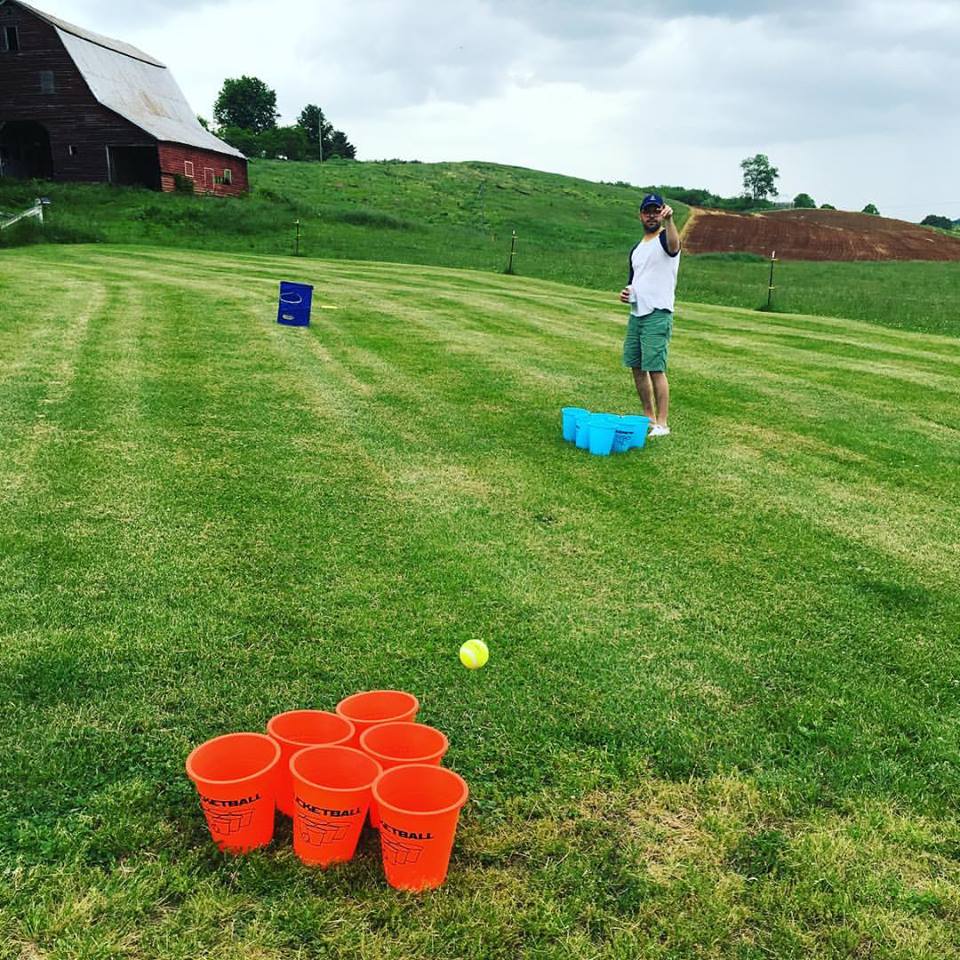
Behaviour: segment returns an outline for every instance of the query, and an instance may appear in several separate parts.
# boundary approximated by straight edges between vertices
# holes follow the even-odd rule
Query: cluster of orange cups
[[[380,833],[383,862],[388,883],[397,889],[418,890],[440,887],[446,876],[459,814],[468,797],[468,786],[458,774],[440,766],[450,742],[438,729],[415,722],[420,703],[414,695],[393,689],[356,693],[340,701],[335,713],[319,710],[295,710],[272,717],[263,733],[232,733],[212,739],[194,749],[186,760],[187,774],[195,784],[213,840],[221,850],[241,854],[272,842],[276,809],[293,819],[293,849],[303,864],[324,867],[353,858],[366,817]]]

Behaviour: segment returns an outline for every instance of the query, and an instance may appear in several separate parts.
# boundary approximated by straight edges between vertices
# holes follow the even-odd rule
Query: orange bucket
[[[262,733],[233,733],[214,738],[195,748],[186,759],[186,772],[198,790],[201,805],[213,840],[221,850],[232,853],[242,853],[268,844],[273,837],[277,771],[281,751],[277,742]]]
[[[360,748],[378,762],[384,770],[401,765],[413,763],[439,765],[449,746],[448,738],[441,731],[424,724],[412,722],[394,722],[378,724],[369,728],[360,735]],[[370,825],[378,829],[381,823],[375,802],[370,809]]]
[[[460,811],[468,797],[468,786],[459,775],[443,767],[424,764],[406,764],[385,771],[373,785],[373,795],[381,816],[380,836],[384,867],[388,883],[397,889],[420,890],[439,887],[445,881]]]
[[[394,690],[378,690],[357,693],[343,699],[336,705],[336,713],[352,722],[356,729],[356,738],[348,745],[359,748],[359,737],[367,728],[380,723],[398,721],[413,721],[419,709],[419,701],[414,695],[405,692]]]
[[[274,716],[267,725],[267,733],[280,744],[281,760],[278,768],[277,807],[283,814],[292,817],[294,813],[294,802],[293,783],[289,765],[292,755],[305,747],[317,745],[338,745],[347,744],[355,738],[355,730],[351,722],[333,713],[317,710],[293,710]]]
[[[371,786],[382,771],[377,761],[358,750],[343,746],[316,746],[303,749],[294,754],[290,762],[294,792],[294,852],[305,865],[325,867],[333,863],[347,861],[352,858],[371,802]]]

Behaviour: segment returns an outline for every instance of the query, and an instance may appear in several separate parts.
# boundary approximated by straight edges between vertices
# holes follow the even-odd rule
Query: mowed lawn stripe
[[[2,335],[4,363],[0,378],[4,399],[2,410],[5,427],[0,444],[6,455],[0,459],[0,468],[6,475],[0,490],[10,495],[29,477],[33,461],[45,445],[56,441],[57,414],[69,394],[76,371],[77,357],[87,333],[90,318],[104,303],[107,294],[102,283],[65,282],[54,279],[48,295],[63,304],[63,312],[53,311],[47,303],[37,303],[28,290],[11,296],[6,307]]]

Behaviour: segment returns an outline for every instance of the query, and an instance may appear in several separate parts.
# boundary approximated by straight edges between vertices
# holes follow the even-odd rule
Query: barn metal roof
[[[12,0],[18,5],[29,11],[42,20],[61,31],[68,33],[79,38],[125,55],[159,67],[166,66],[137,48],[123,42],[97,34],[79,27],[39,10],[20,0]]]
[[[83,76],[95,98],[104,106],[120,115],[159,140],[183,144],[242,158],[243,154],[202,127],[172,75],[166,66],[133,46],[87,31],[45,13],[17,0],[12,0],[55,28],[66,49]]]

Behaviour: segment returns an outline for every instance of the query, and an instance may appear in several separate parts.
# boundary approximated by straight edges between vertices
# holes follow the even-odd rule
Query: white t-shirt
[[[636,244],[630,255],[630,270],[629,279],[631,315],[644,316],[656,309],[674,311],[675,290],[679,266],[680,254],[671,255],[666,248],[665,232],[661,231]]]

